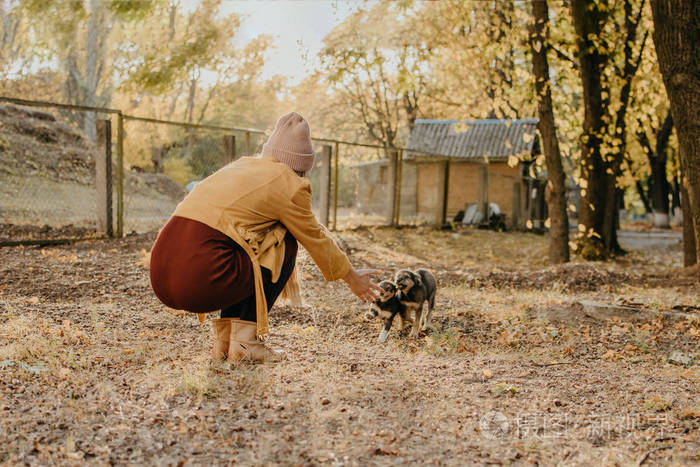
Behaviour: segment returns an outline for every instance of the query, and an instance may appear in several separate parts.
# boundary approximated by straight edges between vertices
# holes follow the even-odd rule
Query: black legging
[[[261,269],[264,289],[268,311],[270,310],[291,276],[295,265],[298,246],[297,242],[291,234],[287,233],[285,237],[285,256],[280,275],[277,282],[273,283],[271,278],[272,274],[269,269],[262,267]],[[221,318],[237,318],[247,321],[256,321],[256,306],[255,293],[254,293],[242,301],[225,308],[221,310]]]

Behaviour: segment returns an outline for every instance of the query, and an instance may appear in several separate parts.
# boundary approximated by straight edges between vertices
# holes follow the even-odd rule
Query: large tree
[[[653,37],[664,83],[670,101],[672,117],[677,131],[681,166],[683,194],[687,194],[687,207],[684,211],[684,225],[692,226],[695,243],[695,251],[700,251],[700,55],[697,50],[700,43],[700,2],[693,0],[652,0],[654,23]]]
[[[5,1],[0,1],[0,76],[6,75],[12,68],[16,66],[19,59],[23,57],[25,51],[28,47],[29,42],[27,36],[28,25],[29,21],[21,7],[17,5],[7,5]]]
[[[654,225],[661,228],[669,228],[669,222],[670,206],[669,197],[671,193],[671,186],[667,174],[669,143],[673,130],[673,122],[670,110],[668,110],[665,118],[660,123],[660,127],[652,128],[650,132],[646,131],[643,124],[639,121],[636,131],[637,140],[647,157],[650,172],[648,193],[639,188],[639,193],[647,207],[648,211],[652,212]],[[654,135],[651,139],[649,133]]]
[[[62,69],[64,77],[64,100],[70,103],[98,107],[106,107],[110,105],[115,87],[113,65],[118,59],[121,50],[113,45],[113,32],[118,24],[128,22],[141,22],[151,11],[154,1],[95,0],[77,1],[25,0],[22,7],[34,18],[32,23],[34,38],[38,48],[44,49],[45,54],[56,59]],[[83,112],[76,115],[88,137],[95,139],[95,113]]]
[[[127,54],[119,69],[123,83],[117,98],[127,111],[169,120],[181,120],[189,123],[226,122],[236,126],[258,127],[272,119],[275,112],[269,108],[275,106],[282,84],[278,78],[264,83],[260,75],[264,62],[264,54],[271,42],[270,36],[261,35],[240,48],[234,42],[242,18],[236,14],[222,15],[220,0],[202,1],[193,9],[184,8],[176,1],[156,5],[153,17],[148,20],[148,29],[124,26],[125,36],[131,38]],[[154,168],[165,168],[166,159],[178,158],[169,162],[181,168],[195,164],[195,173],[202,164],[192,159],[217,160],[215,145],[220,141],[220,135],[207,134],[202,131],[174,129],[170,127],[139,124],[131,128],[127,151],[133,162],[141,166],[148,166],[152,161]]]
[[[547,189],[550,221],[550,233],[549,256],[550,262],[555,263],[567,262],[569,258],[568,219],[565,186],[565,178],[554,119],[548,59],[547,52],[550,48],[549,39],[549,14],[546,0],[532,0],[533,23],[530,34],[534,77],[538,107],[538,128],[542,138],[543,147],[547,169],[548,181]]]
[[[621,174],[626,148],[627,123],[626,118],[630,100],[632,82],[639,66],[646,41],[646,34],[639,40],[638,31],[643,12],[644,1],[624,0],[621,9],[605,0],[571,0],[570,9],[576,33],[578,66],[583,92],[584,117],[581,142],[580,174],[581,198],[579,209],[579,233],[578,242],[582,256],[591,259],[604,258],[622,251],[617,241],[618,213],[621,197],[618,178]],[[622,43],[622,47],[617,46],[618,41]]]
[[[426,65],[430,72],[423,105],[428,115],[442,115],[450,119],[519,118],[531,118],[535,111],[530,81],[531,73],[527,47],[527,23],[530,19],[529,12],[512,0],[485,3],[460,0],[445,0],[438,2],[422,2],[416,13],[416,29],[430,49],[434,51]]]
[[[321,70],[327,81],[346,104],[348,110],[355,119],[363,124],[365,132],[373,141],[387,148],[396,147],[399,142],[401,129],[412,126],[419,114],[419,109],[426,85],[424,75],[426,71],[424,66],[430,52],[412,26],[412,17],[406,15],[403,3],[382,1],[367,10],[361,9],[351,15],[324,38],[324,47],[320,54]]]

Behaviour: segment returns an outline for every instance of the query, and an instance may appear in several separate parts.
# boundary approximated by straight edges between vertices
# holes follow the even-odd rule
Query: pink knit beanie
[[[313,166],[314,162],[314,155],[311,142],[309,125],[305,118],[296,112],[291,112],[279,118],[271,135],[263,146],[262,153],[262,157],[271,157],[287,165],[293,170],[301,175],[305,175]]]

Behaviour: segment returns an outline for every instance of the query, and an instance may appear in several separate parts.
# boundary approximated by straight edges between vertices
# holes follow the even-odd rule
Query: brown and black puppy
[[[434,308],[437,285],[434,275],[429,271],[425,269],[419,269],[414,272],[409,270],[402,270],[398,272],[394,278],[399,290],[398,299],[402,305],[407,308],[407,314],[415,313],[413,320],[413,327],[410,336],[416,337],[421,330],[425,330],[429,327]],[[428,311],[423,315],[423,306],[426,301],[428,302]]]
[[[385,342],[395,317],[399,316],[399,321],[400,331],[404,326],[404,322],[408,319],[406,311],[406,307],[402,305],[398,298],[398,289],[397,285],[390,281],[383,281],[378,284],[381,289],[379,298],[370,304],[370,310],[364,315],[368,319],[372,319],[378,316],[382,319],[384,326],[380,334],[378,339],[380,343]]]

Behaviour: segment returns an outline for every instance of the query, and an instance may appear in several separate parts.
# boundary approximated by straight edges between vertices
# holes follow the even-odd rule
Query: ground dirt
[[[303,250],[299,258],[305,307],[276,306],[272,311],[270,344],[286,351],[289,359],[277,364],[212,364],[209,359],[211,327],[188,313],[164,308],[153,295],[148,281],[147,254],[155,233],[51,247],[0,248],[0,464],[117,464],[204,465],[235,463],[262,465],[525,464],[612,465],[665,464],[686,465],[700,462],[700,391],[698,291],[693,271],[680,268],[681,254],[677,247],[635,251],[610,263],[574,263],[555,267],[546,265],[546,238],[527,234],[416,229],[361,229],[339,233],[356,267],[378,267],[384,280],[399,268],[430,267],[440,283],[432,330],[413,340],[393,329],[386,344],[376,343],[380,324],[361,318],[366,308],[339,283],[326,283]],[[599,312],[591,303],[611,308],[614,314]]]

